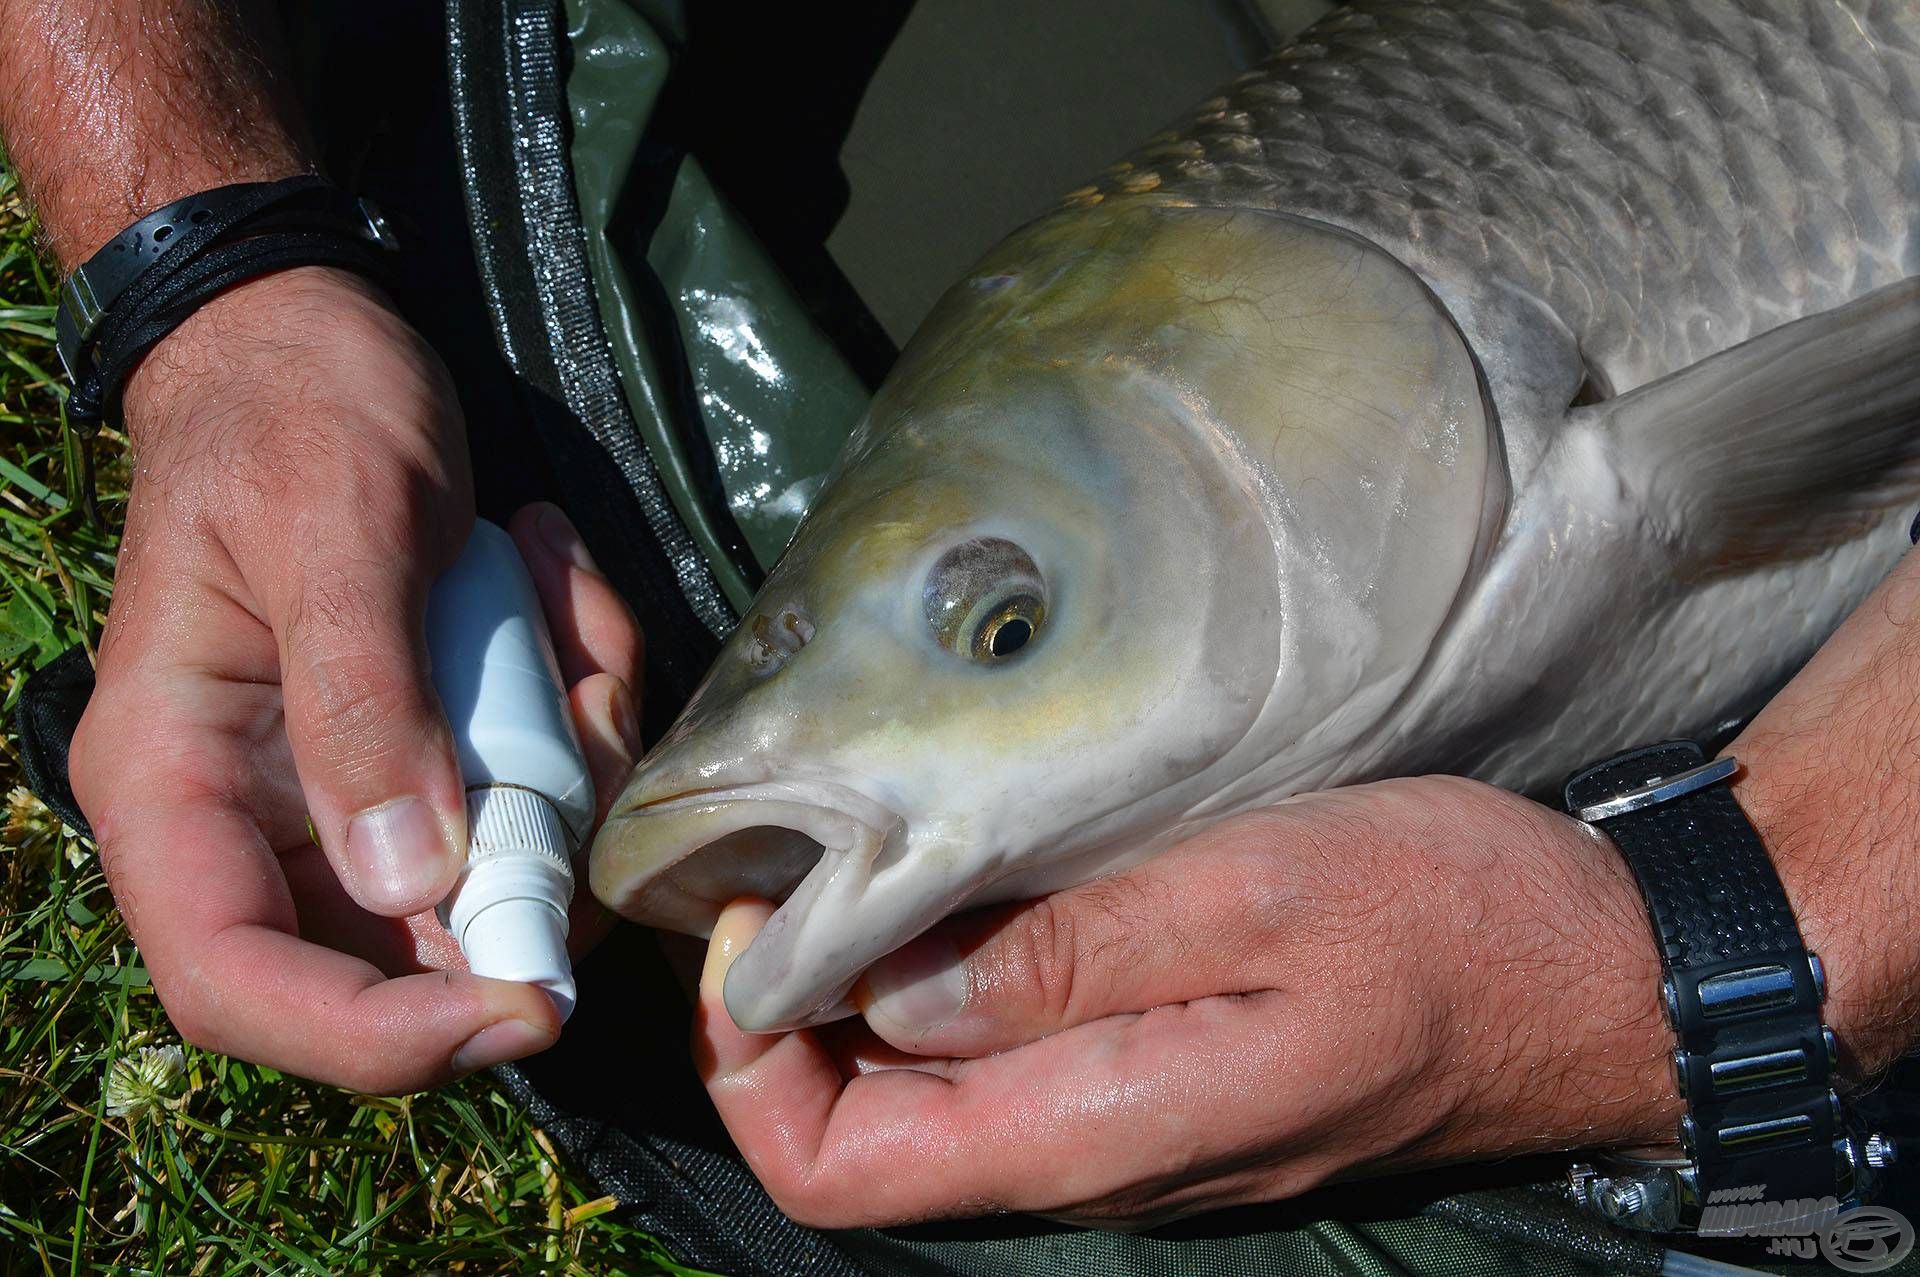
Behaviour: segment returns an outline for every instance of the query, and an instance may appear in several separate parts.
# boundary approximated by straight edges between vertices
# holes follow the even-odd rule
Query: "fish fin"
[[[1707,575],[1768,561],[1804,557],[1859,537],[1902,506],[1920,507],[1920,276],[1885,287],[1835,310],[1797,320],[1607,402],[1572,410],[1572,424],[1600,431],[1624,484],[1641,499],[1685,565]]]

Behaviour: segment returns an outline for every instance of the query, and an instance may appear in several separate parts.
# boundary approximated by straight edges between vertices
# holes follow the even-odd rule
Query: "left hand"
[[[771,912],[763,901],[736,902],[722,917],[709,952],[695,1028],[696,1058],[721,1118],[775,1201],[802,1223],[842,1228],[1016,1209],[1076,1220],[1146,1222],[1228,1205],[1292,1196],[1334,1177],[1533,1151],[1670,1142],[1680,1113],[1658,1001],[1659,963],[1634,883],[1613,847],[1571,818],[1475,781],[1427,776],[1308,796],[1235,819],[1131,870],[1025,905],[958,916],[876,966],[855,992],[865,1020],[773,1036],[745,1035],[729,1021],[720,992],[725,972]]]

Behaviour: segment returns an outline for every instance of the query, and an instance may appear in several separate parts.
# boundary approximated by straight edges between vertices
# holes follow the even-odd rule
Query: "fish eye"
[[[1009,599],[993,611],[973,629],[969,645],[971,658],[982,661],[992,661],[1011,656],[1029,643],[1037,631],[1043,608],[1038,599],[1029,594],[1021,593]]]
[[[1017,544],[998,538],[976,538],[952,547],[943,554],[930,571],[923,592],[926,617],[936,639],[947,649],[974,661],[989,663],[1007,659],[1031,644],[1043,626],[1046,612],[1046,589],[1034,561]]]

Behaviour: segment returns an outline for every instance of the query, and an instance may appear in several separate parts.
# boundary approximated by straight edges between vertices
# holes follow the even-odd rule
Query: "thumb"
[[[1017,1047],[1083,1022],[1216,995],[1247,992],[1264,985],[1248,954],[1260,951],[1244,896],[1228,886],[1232,875],[1189,872],[1182,882],[1179,851],[1167,859],[1025,904],[964,914],[934,929],[871,967],[853,996],[873,1031],[892,1045],[921,1055],[978,1056]]]
[[[320,844],[349,895],[376,915],[405,916],[434,906],[451,888],[464,857],[465,821],[462,788],[449,728],[428,677],[423,618],[433,565],[393,548],[344,544],[313,554],[277,617],[287,734]]]

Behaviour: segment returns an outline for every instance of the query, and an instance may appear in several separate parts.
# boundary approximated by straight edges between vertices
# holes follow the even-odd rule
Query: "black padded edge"
[[[529,407],[558,472],[579,495],[566,504],[610,579],[638,613],[647,632],[648,727],[662,726],[695,686],[737,618],[676,513],[631,417],[594,297],[568,155],[569,129],[563,75],[565,17],[558,0],[448,0],[448,55],[462,178],[478,273],[502,352],[530,395]]]
[[[78,807],[69,779],[69,761],[72,739],[95,686],[94,667],[85,648],[75,645],[29,676],[16,703],[14,723],[27,788],[44,802],[67,826],[91,839],[92,828]]]

